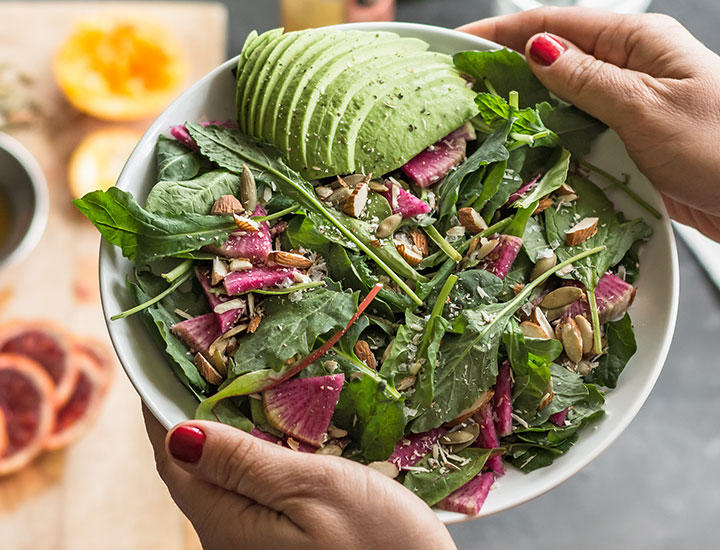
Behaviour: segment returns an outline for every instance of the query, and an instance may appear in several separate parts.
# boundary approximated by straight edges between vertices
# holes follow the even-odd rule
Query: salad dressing
[[[8,201],[6,196],[0,189],[0,245],[1,247],[8,233],[10,224],[10,214]]]

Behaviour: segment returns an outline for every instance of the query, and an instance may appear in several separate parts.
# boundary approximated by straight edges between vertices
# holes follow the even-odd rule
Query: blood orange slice
[[[45,447],[50,450],[62,448],[78,440],[91,426],[99,413],[105,387],[105,376],[98,368],[94,360],[89,354],[76,349],[71,355],[71,361],[76,364],[79,372],[75,385],[68,400],[56,410],[55,422],[52,433],[46,440]]]
[[[113,354],[105,343],[91,336],[83,336],[81,337],[76,337],[73,342],[73,350],[87,354],[93,362],[97,370],[101,373],[103,380],[102,388],[105,392],[108,390],[113,377],[115,363]]]
[[[47,372],[54,383],[57,402],[62,403],[68,399],[73,389],[77,375],[77,367],[69,360],[70,352],[70,339],[62,328],[51,322],[45,321],[39,322],[13,321],[0,326],[0,353],[12,353],[22,355],[39,363]]]
[[[45,442],[53,427],[54,419],[55,394],[53,381],[41,365],[26,357],[15,354],[0,354],[0,409],[4,418],[7,432],[7,442],[6,447],[0,457],[0,476],[14,472],[22,468],[32,461],[43,449]]]
[[[2,457],[9,443],[6,425],[5,416],[2,408],[0,408],[0,457]]]

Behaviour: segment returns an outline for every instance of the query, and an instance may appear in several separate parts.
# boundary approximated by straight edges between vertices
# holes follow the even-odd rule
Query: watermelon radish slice
[[[388,201],[391,206],[393,214],[401,213],[403,218],[407,218],[424,214],[431,212],[430,206],[410,192],[404,189],[399,185],[387,179],[384,184],[391,186],[388,191],[381,193]],[[394,202],[393,200],[392,193],[396,194]]]
[[[439,502],[437,506],[442,509],[474,516],[479,514],[493,484],[495,478],[493,473],[489,472],[485,472],[475,477],[459,489],[455,491]]]
[[[210,273],[208,269],[195,268],[196,276],[202,287],[211,309],[214,309],[217,305],[233,299],[225,295],[219,295],[211,291],[212,286]],[[237,320],[246,310],[246,304],[241,308],[235,309],[220,313],[216,313],[217,319],[222,333],[227,332],[234,325]]]
[[[549,421],[559,427],[564,427],[567,414],[569,409],[567,408],[559,412],[555,413],[549,417]]]
[[[204,315],[180,322],[174,325],[171,330],[189,349],[193,354],[199,352],[208,355],[210,345],[222,334],[215,314],[211,312]]]
[[[0,357],[0,410],[5,420],[6,436],[5,450],[0,454],[0,476],[12,473],[24,467],[37,457],[44,447],[45,442],[53,427],[54,419],[54,409],[57,403],[53,380],[42,365],[33,360],[18,354],[2,353]]]
[[[498,239],[498,245],[486,256],[482,259],[478,265],[478,269],[483,269],[491,273],[504,280],[516,258],[522,246],[523,242],[521,238],[515,236],[500,234],[495,234],[489,239]]]
[[[480,432],[478,437],[472,446],[487,449],[493,449],[499,447],[499,439],[495,429],[495,425],[493,415],[493,408],[492,403],[488,403],[479,410],[474,417],[480,428]],[[501,456],[493,456],[487,459],[486,466],[499,475],[504,475],[505,471]]]
[[[611,273],[606,273],[599,280],[595,292],[600,324],[611,321],[622,316],[631,304],[634,298],[636,290],[631,284]],[[590,309],[587,299],[583,298],[571,304],[563,317],[575,316],[580,314],[590,319]],[[563,282],[564,286],[574,286],[585,289],[584,285],[577,281],[570,280]]]
[[[505,437],[511,435],[512,431],[512,376],[510,363],[506,360],[500,365],[494,389],[493,404],[494,408],[495,428],[498,437]]]
[[[235,235],[231,234],[226,242],[221,247],[210,246],[204,248],[209,252],[221,256],[231,258],[245,258],[256,263],[265,263],[272,248],[272,241],[268,222],[260,222],[260,231],[256,232],[248,232],[244,235]],[[268,214],[263,207],[258,204],[252,216],[264,216]]]
[[[192,150],[198,152],[199,150],[196,142],[190,135],[184,123],[180,125],[172,126],[170,130],[171,135],[176,139]],[[199,124],[206,127],[212,125],[220,126],[228,128],[235,128],[236,126],[233,121],[208,121],[204,122],[200,122]]]
[[[320,377],[292,379],[264,392],[263,397],[264,410],[270,424],[290,437],[317,447],[321,446],[327,437],[327,433],[344,381],[344,374],[337,374]]]
[[[63,328],[50,321],[35,322],[17,321],[12,321],[0,326],[0,353],[13,353],[25,356],[39,363],[47,371],[55,386],[56,401],[62,403],[68,399],[73,388],[78,374],[77,368],[69,359],[70,353],[71,339]]]
[[[439,181],[465,159],[467,141],[463,138],[455,138],[450,134],[424,150],[401,167],[402,171],[416,183],[420,188],[426,188]]]
[[[529,181],[521,186],[517,191],[511,194],[508,200],[504,206],[505,208],[511,205],[534,187],[540,178],[540,175],[537,175]]]
[[[447,433],[447,430],[443,428],[436,428],[426,432],[415,434],[409,434],[398,442],[395,447],[394,451],[388,460],[401,469],[414,465],[430,452],[433,446],[441,437]]]
[[[92,360],[97,371],[102,375],[103,383],[103,393],[109,390],[113,376],[115,367],[114,355],[105,343],[91,336],[84,335],[80,337],[77,336],[73,338],[72,349],[73,353],[82,353],[86,354],[88,358]]]
[[[55,423],[52,432],[45,442],[45,448],[49,450],[55,450],[66,446],[76,441],[85,434],[97,418],[104,393],[105,381],[104,376],[90,355],[78,350],[71,355],[71,360],[78,364],[79,374],[74,389],[66,403],[57,409],[55,415]]]
[[[256,267],[247,271],[234,272],[225,277],[223,284],[228,295],[240,294],[249,291],[278,285],[294,279],[294,274],[299,273],[296,269],[282,268]]]

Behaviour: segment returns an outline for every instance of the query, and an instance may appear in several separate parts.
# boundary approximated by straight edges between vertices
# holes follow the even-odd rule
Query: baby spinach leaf
[[[264,315],[263,320],[254,334],[249,334],[239,339],[237,350],[234,355],[235,363],[230,374],[232,378],[247,372],[268,368],[279,372],[288,360],[296,356],[304,357],[312,351],[319,337],[343,329],[357,309],[357,294],[346,292],[338,292],[324,288],[319,288],[303,293],[301,299],[294,302],[287,295],[271,297],[263,302]]]
[[[552,168],[546,172],[530,191],[530,192],[513,203],[513,206],[517,208],[527,208],[534,202],[542,198],[560,188],[567,178],[567,174],[570,160],[570,153],[567,149],[561,148],[559,158]]]
[[[574,445],[578,438],[577,433],[572,433],[570,436],[564,439],[558,444],[554,446],[544,446],[540,444],[524,442],[506,444],[507,450],[505,457],[510,463],[525,473],[529,473],[537,469],[551,465],[555,459],[564,454]]]
[[[545,233],[545,229],[539,217],[537,216],[529,219],[525,227],[525,230],[522,236],[523,242],[523,249],[533,263],[538,261],[540,252],[550,250]]]
[[[578,157],[584,156],[590,152],[592,142],[608,127],[593,117],[571,105],[563,104],[553,107],[547,103],[543,103],[538,106],[539,115],[547,127],[553,130],[559,138],[562,145]]]
[[[599,364],[588,377],[588,380],[610,388],[615,388],[619,377],[630,359],[636,352],[637,346],[630,316],[626,313],[622,319],[614,322],[610,322],[605,325],[605,331],[608,341],[608,352],[600,357]]]
[[[505,234],[520,237],[524,234],[526,225],[533,213],[538,208],[539,201],[536,200],[525,207],[518,209],[514,215],[511,222],[504,231]]]
[[[158,139],[156,156],[157,164],[157,181],[186,181],[196,177],[200,171],[201,167],[200,157],[199,156],[177,140],[168,138],[161,134]]]
[[[385,392],[385,382],[375,380],[369,376],[349,378],[341,392],[334,416],[334,423],[348,431],[354,441],[358,442],[363,456],[368,461],[385,461],[393,452],[396,442],[403,437],[406,421],[403,411],[403,402],[401,398],[394,398]]]
[[[517,323],[518,322],[511,321],[503,339],[513,373],[514,382],[513,389],[513,407],[516,414],[528,422],[534,418],[538,407],[546,390],[551,376],[548,362],[531,360],[525,338]]]
[[[216,421],[250,433],[254,426],[252,421],[248,419],[237,404],[234,399],[226,399],[217,404],[212,410],[211,416],[204,420]],[[251,403],[256,402],[261,404],[261,402],[254,399],[250,399]],[[260,428],[266,431],[267,429]]]
[[[496,302],[496,296],[502,291],[503,281],[495,275],[480,269],[471,269],[456,273],[458,279],[449,296],[449,303],[445,305],[443,315],[450,320],[454,320],[463,309],[474,309],[480,306]],[[428,303],[435,303],[440,290],[439,286],[435,288],[427,298]]]
[[[456,464],[461,467],[457,470],[440,465],[430,468],[430,454],[415,465],[419,468],[423,468],[428,471],[417,470],[409,471],[404,479],[404,486],[431,506],[435,504],[464,485],[480,473],[487,460],[492,454],[494,450],[489,450],[470,447],[456,454],[467,462]]]
[[[171,214],[149,212],[138,205],[130,193],[112,187],[106,191],[94,191],[73,202],[78,209],[94,224],[107,241],[121,248],[124,256],[139,264],[155,261],[165,257],[178,255],[198,250],[207,245],[221,245],[236,227],[228,216],[202,215],[189,213]]]
[[[533,136],[533,139],[525,140],[530,147],[556,147],[560,144],[559,139],[554,133],[545,126],[537,110],[532,107],[520,109],[510,106],[506,99],[497,95],[486,93],[482,93],[477,95],[475,101],[478,106],[480,115],[490,128],[495,129],[506,120],[514,118],[511,130],[510,139],[518,139],[515,134],[522,134],[526,136]]]
[[[176,214],[189,213],[209,215],[213,205],[220,196],[227,195],[238,195],[240,183],[240,177],[225,170],[214,170],[205,173],[191,180],[183,181],[161,181],[152,188],[146,200],[145,209],[149,212],[176,213]]]
[[[530,358],[547,362],[552,362],[562,353],[563,349],[561,342],[559,340],[548,338],[533,338],[525,337],[525,342],[528,352]]]
[[[553,390],[554,396],[548,405],[541,411],[537,415],[531,425],[538,425],[544,423],[551,415],[562,411],[578,402],[582,401],[588,397],[588,391],[581,376],[563,367],[556,364],[550,364],[550,370],[553,386]]]
[[[488,80],[497,93],[505,99],[509,96],[510,91],[517,91],[519,95],[519,106],[524,107],[535,107],[535,105],[544,101],[552,101],[551,95],[534,74],[523,57],[518,53],[508,49],[484,52],[478,51],[471,51],[459,52],[453,56],[454,65],[463,73],[475,78],[475,91],[489,91],[484,82]]]
[[[507,203],[511,195],[522,187],[523,181],[520,176],[520,171],[525,155],[520,152],[527,148],[513,150],[510,154],[508,162],[508,167],[499,183],[496,192],[487,201],[482,209],[481,213],[484,219],[488,222],[492,219],[495,213]],[[518,168],[513,168],[513,166],[518,166]]]
[[[426,328],[426,323],[425,319],[412,313],[409,309],[405,314],[405,323],[398,327],[396,336],[391,344],[390,350],[380,369],[380,374],[394,386],[396,380],[409,375],[408,372],[417,358],[417,350]]]

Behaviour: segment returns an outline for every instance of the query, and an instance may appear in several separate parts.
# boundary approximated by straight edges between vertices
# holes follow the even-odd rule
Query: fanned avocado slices
[[[415,38],[401,38],[392,33],[312,29],[283,35],[280,28],[248,39],[238,67],[237,84],[238,123],[241,130],[276,146],[285,155],[289,165],[309,179],[357,172],[381,174],[398,168],[425,148],[457,128],[476,114],[474,94],[454,67],[450,56],[426,51],[429,45]]]

